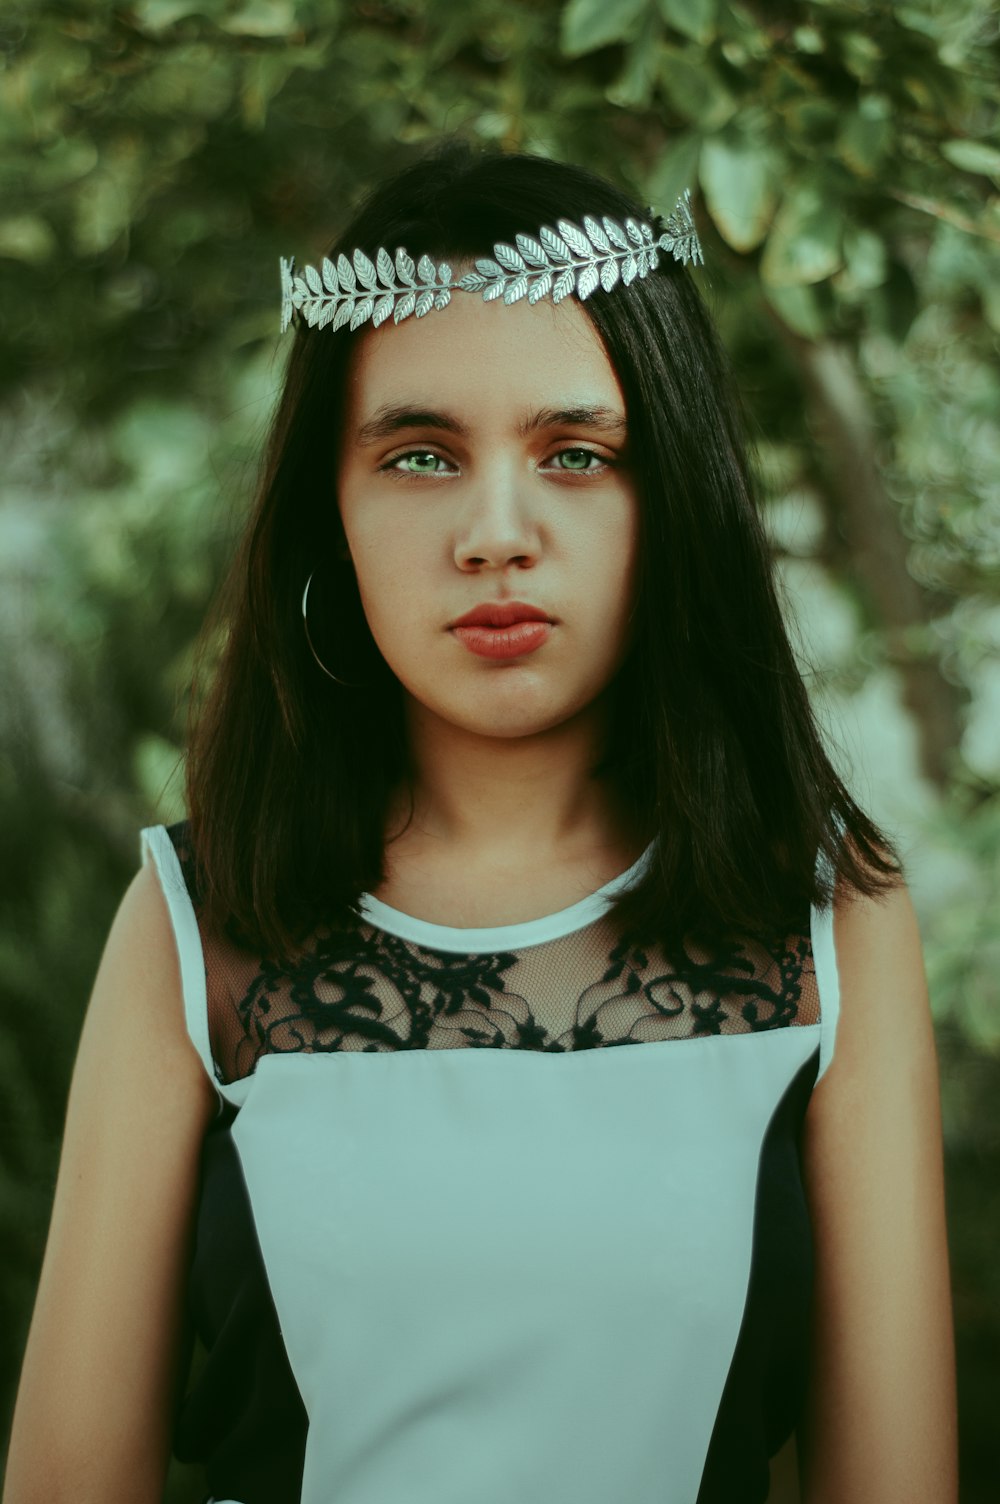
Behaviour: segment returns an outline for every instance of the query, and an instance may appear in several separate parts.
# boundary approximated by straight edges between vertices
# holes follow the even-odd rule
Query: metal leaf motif
[[[353,314],[355,303],[353,298],[342,303],[336,312],[333,322],[333,329],[337,330],[347,323]]]
[[[548,259],[542,246],[533,237],[519,233],[515,238],[518,249],[528,264],[533,267],[540,268],[548,266]]]
[[[690,191],[685,188],[666,222],[651,207],[646,211],[656,226],[627,217],[622,223],[609,216],[584,216],[581,225],[564,218],[556,220],[558,230],[543,225],[537,236],[517,234],[514,245],[501,242],[493,245],[493,257],[483,257],[454,284],[465,291],[481,293],[484,300],[512,304],[526,297],[531,305],[550,295],[555,304],[573,292],[583,302],[599,288],[606,292],[644,277],[659,266],[659,251],[666,251],[683,264],[704,262],[690,207]],[[298,311],[308,328],[356,329],[370,319],[377,328],[392,315],[395,324],[447,306],[451,299],[452,268],[423,253],[416,264],[403,246],[391,252],[383,246],[376,251],[374,263],[359,247],[349,256],[323,257],[319,268],[307,266],[297,273],[293,259],[279,258],[282,333]]]
[[[293,311],[292,293],[294,272],[294,259],[280,258],[279,265],[281,293],[281,334],[286,331],[291,320]]]
[[[509,245],[503,243],[499,243],[494,246],[494,253],[498,262],[507,271],[513,273],[522,273],[527,269],[526,264],[519,252]]]
[[[394,298],[391,293],[377,299],[373,310],[372,317],[373,326],[378,327],[393,313]]]
[[[577,296],[582,300],[586,300],[599,284],[600,274],[597,265],[591,263],[580,270],[576,288]]]
[[[612,245],[619,249],[628,250],[628,238],[616,221],[606,216],[603,219],[604,229]]]
[[[362,250],[356,249],[353,254],[353,263],[359,280],[365,288],[371,291],[376,288],[376,278],[375,267]]]
[[[704,259],[702,250],[690,209],[690,190],[685,189],[666,223],[664,234],[659,237],[658,245],[686,265],[690,260],[696,264],[703,263]]]
[[[557,303],[574,290],[575,274],[571,266],[562,271],[554,281],[552,294],[553,302]]]
[[[374,308],[374,299],[370,297],[361,300],[355,308],[350,321],[350,327],[353,331],[369,318]]]
[[[665,249],[670,250],[674,256],[685,264],[690,260],[696,263],[703,263],[703,253],[697,234],[690,208],[690,190],[686,188],[678,199],[665,227],[665,235],[661,237],[659,244]]]
[[[557,223],[560,234],[578,256],[587,257],[592,256],[592,249],[585,234],[568,220],[560,219]]]
[[[393,316],[394,322],[398,323],[412,314],[416,306],[417,294],[412,291],[400,298],[396,304]]]
[[[528,293],[529,303],[534,304],[550,291],[553,279],[551,271],[546,271],[530,285]]]
[[[539,233],[541,242],[549,253],[550,262],[553,258],[560,263],[565,263],[571,259],[571,252],[567,244],[553,231],[547,227],[542,227]]]
[[[585,216],[583,222],[585,230],[593,246],[602,254],[607,254],[611,252],[612,248],[611,244],[601,225],[590,216]]]

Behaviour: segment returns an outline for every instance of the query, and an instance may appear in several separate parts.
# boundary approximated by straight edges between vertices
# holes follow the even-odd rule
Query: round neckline
[[[571,906],[538,918],[500,926],[456,927],[419,919],[387,904],[368,893],[361,894],[356,906],[362,918],[384,931],[427,948],[461,953],[490,952],[530,947],[571,934],[600,918],[611,906],[618,893],[632,885],[648,865],[654,846],[654,840],[629,868]]]

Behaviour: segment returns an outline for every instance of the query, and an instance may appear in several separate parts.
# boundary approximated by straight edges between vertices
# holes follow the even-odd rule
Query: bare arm
[[[841,1011],[833,1060],[810,1100],[803,1139],[805,1177],[816,1239],[813,1357],[805,1416],[798,1437],[803,1504],[956,1504],[958,1496],[955,1356],[946,1226],[939,1084],[935,1045],[916,918],[908,891],[902,885],[880,900],[837,900],[834,923],[841,988]]]
[[[162,1498],[182,1341],[182,1313],[201,1140],[217,1106],[214,1089],[185,1030],[177,959],[166,908],[153,868],[145,867],[131,883],[111,929],[82,1030],[68,1099],[64,1138],[49,1232],[14,1413],[3,1504],[108,1504],[109,1500],[156,1504]]]

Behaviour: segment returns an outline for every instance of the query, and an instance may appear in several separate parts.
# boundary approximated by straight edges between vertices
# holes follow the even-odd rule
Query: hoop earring
[[[320,658],[313,643],[309,629],[307,611],[308,596],[313,575],[312,572],[306,582],[302,599],[302,614],[306,639],[310,650],[315,661],[320,668],[329,678],[346,687],[355,687],[362,688],[367,686],[340,679],[329,670]]]

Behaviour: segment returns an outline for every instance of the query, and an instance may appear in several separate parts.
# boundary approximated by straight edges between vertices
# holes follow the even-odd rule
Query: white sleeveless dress
[[[802,1406],[808,1357],[812,1246],[798,1140],[811,1093],[833,1056],[839,1004],[831,910],[812,910],[807,930],[769,948],[752,944],[670,957],[614,934],[604,917],[617,891],[637,878],[648,856],[586,899],[546,918],[494,928],[455,929],[415,919],[365,895],[353,928],[321,934],[295,959],[270,962],[202,929],[186,833],[184,825],[142,831],[143,854],[157,869],[177,939],[188,1031],[218,1094],[218,1114],[205,1139],[188,1309],[204,1353],[175,1417],[174,1454],[202,1464],[212,1504],[761,1504],[768,1495],[768,1461],[792,1432]]]

